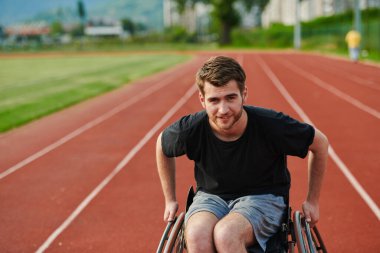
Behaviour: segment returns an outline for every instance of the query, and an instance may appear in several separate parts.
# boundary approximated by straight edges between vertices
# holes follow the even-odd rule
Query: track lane
[[[154,161],[154,137],[112,181],[53,243],[47,252],[82,252],[86,251],[103,252],[152,252],[156,247],[164,226],[162,219],[163,209],[163,200]],[[369,210],[331,161],[330,160],[321,201],[322,210],[322,219],[319,226],[327,240],[329,249],[333,252],[359,252],[358,248],[366,252],[375,252],[379,245],[375,243],[380,231]],[[133,145],[144,133],[180,96],[182,86],[192,85],[195,71],[188,69],[173,87],[166,90],[165,94],[151,97],[129,111],[87,133],[79,140],[80,145],[67,147],[60,155],[82,152],[105,141],[98,138],[106,133],[111,141],[104,143],[107,149],[115,147],[109,154],[117,153],[119,160],[127,150],[126,145]],[[242,59],[248,75],[249,103],[273,108],[287,112],[295,118],[299,118],[283,97],[281,96],[255,60],[255,54],[247,54],[243,56],[239,53],[232,56]],[[290,159],[289,164],[293,175],[292,202],[298,210],[306,192],[306,160]],[[182,157],[178,163],[180,168],[177,173],[178,181],[178,197],[183,204],[188,185],[192,183],[192,164]],[[328,131],[329,139],[331,134],[336,134],[326,122],[326,116],[320,106],[306,106],[311,98],[302,96],[301,92],[297,93],[297,98],[310,116],[313,121],[318,118],[317,126],[323,126],[322,131]],[[50,202],[44,206],[46,210],[32,210],[28,216],[29,219],[40,217],[39,212],[44,212],[46,217],[35,221],[36,226],[23,236],[29,250],[34,242],[28,239],[32,230],[40,235],[41,221],[45,227],[50,223],[49,212],[56,214],[60,211],[50,207]],[[134,125],[132,132],[138,135],[134,137],[125,133],[122,138],[117,137],[119,132],[129,131],[120,127],[132,117],[137,123],[139,113],[133,112],[134,108],[144,108],[146,102],[149,106],[142,111],[145,115],[145,123]],[[201,109],[195,94],[184,107],[171,118],[172,122],[182,115]],[[22,170],[0,183],[0,193],[3,182],[12,179],[16,182],[29,178],[27,171]],[[80,188],[87,184],[86,173],[90,173],[87,167],[87,172],[82,175],[82,182],[75,186],[77,179],[68,180],[72,187]],[[55,199],[61,202],[60,209],[67,201],[76,202],[61,196]],[[54,156],[44,166],[54,163],[59,155]],[[14,227],[5,232],[20,232],[19,227]],[[108,163],[99,165],[108,169],[112,166]],[[260,55],[265,60],[270,59],[269,54]],[[76,205],[72,205],[65,212],[70,213]],[[81,201],[86,194],[81,194],[76,200]],[[14,201],[14,207],[17,212],[17,201]],[[97,175],[97,181],[101,180],[102,175]],[[40,180],[45,177],[41,170]],[[26,211],[29,205],[22,205]],[[96,169],[92,169],[93,174],[97,174]],[[82,143],[87,143],[85,147],[81,148]],[[91,187],[85,186],[89,189],[96,184],[91,183]],[[105,154],[103,150],[96,154]],[[32,171],[38,171],[39,165]],[[36,178],[34,187],[39,182]],[[40,185],[41,191],[46,186]],[[207,58],[209,54],[201,54]],[[74,151],[66,151],[73,147]],[[28,204],[34,203],[32,198]],[[4,233],[0,229],[0,237]],[[98,160],[106,159],[107,155]],[[23,191],[28,196],[28,190]],[[39,205],[44,205],[40,200]],[[331,102],[337,102],[331,98]]]
[[[330,244],[328,248],[335,252],[348,252],[353,248],[358,248],[363,247],[364,251],[354,251],[357,252],[371,252],[379,247],[379,243],[374,243],[379,233],[378,224],[374,215],[358,196],[357,192],[353,191],[352,185],[348,185],[349,189],[346,188],[348,183],[341,175],[334,173],[334,176],[330,176],[331,166],[334,171],[339,169],[334,166],[329,165],[327,173],[327,181],[334,183],[324,187],[325,198],[322,198],[322,204],[327,206],[328,210],[329,224],[323,231],[327,230],[327,242]],[[312,119],[315,124],[327,134],[331,141],[330,137],[331,133],[330,129],[334,127],[334,118],[327,118],[323,116],[324,108],[321,108],[318,102],[318,98],[304,95],[310,93],[310,88],[298,86],[294,89],[291,89],[291,94],[300,104],[302,108],[307,108],[306,111],[312,115]],[[328,240],[332,238],[336,237],[336,233],[329,233],[333,231],[344,231],[341,235],[351,239],[355,238],[355,240],[348,241],[344,240],[340,241]],[[293,83],[305,83],[301,80],[291,80],[291,76],[295,76],[288,74],[282,78],[287,78],[285,83],[287,89]],[[271,63],[271,68],[276,74],[281,73],[284,69],[274,67],[274,61],[267,57],[267,62]],[[331,210],[337,206],[339,198],[339,204],[343,204],[343,208],[338,210],[334,215]],[[292,190],[292,195],[300,190],[293,183]],[[369,185],[364,183],[366,189],[376,187],[376,184]],[[304,106],[311,100],[317,101],[314,105]],[[324,121],[328,123],[325,128],[320,126]],[[303,185],[301,192],[305,192],[306,185]],[[345,214],[341,214],[342,210],[350,210]],[[342,195],[334,193],[337,188]],[[319,112],[323,114],[319,117],[315,117],[314,115],[318,116]],[[374,177],[379,176],[374,170]],[[362,159],[368,154],[364,154],[360,157]],[[299,172],[299,170],[294,170],[292,174]],[[347,152],[347,151],[344,146],[342,151]],[[325,228],[322,222],[320,227]],[[370,144],[373,140],[367,140]],[[375,162],[374,167],[379,165]],[[296,173],[293,178],[298,177]],[[294,96],[295,93],[300,96]],[[306,174],[304,177],[306,183]],[[318,123],[314,118],[318,119]],[[369,230],[372,233],[368,234]],[[298,207],[301,203],[299,201]]]
[[[0,167],[1,179],[8,175],[4,172],[15,167],[21,167],[31,162],[79,135],[83,132],[102,122],[118,113],[118,111],[124,110],[140,99],[156,92],[168,83],[177,77],[171,73],[178,71],[177,75],[180,76],[189,65],[185,63],[168,70],[135,82],[134,85],[128,85],[98,97],[84,102],[79,105],[67,108],[63,113],[59,112],[45,117],[29,124],[28,125],[0,135],[0,148],[3,152],[0,153]],[[11,143],[20,143],[22,141],[25,145],[8,145]],[[49,135],[45,135],[44,132],[49,132]],[[132,98],[127,100],[126,97]]]
[[[47,252],[62,252],[66,250],[73,252],[81,252],[88,247],[95,249],[99,252],[155,252],[165,224],[163,220],[164,201],[154,159],[150,158],[155,156],[155,148],[156,134],[127,166],[128,167],[115,177],[110,186],[105,188],[91,205],[83,211],[67,230],[56,239]],[[177,192],[181,208],[184,208],[184,197],[187,193],[188,186],[194,184],[192,178],[192,164],[183,157],[178,162],[177,182],[178,186]],[[171,118],[173,120],[190,111],[194,111],[192,106],[198,97],[193,96],[191,105],[187,104]],[[149,154],[150,159],[146,159]]]
[[[378,85],[380,84],[380,74],[378,70],[380,65],[376,64],[369,64],[358,62],[360,63],[354,63],[345,59],[330,57],[325,57],[321,55],[310,55],[311,57],[304,58],[306,54],[301,53],[296,55],[294,53],[291,58],[295,60],[300,60],[306,63],[313,63],[315,68],[328,68],[332,70],[337,70],[337,72],[341,72],[347,74],[352,74],[360,77],[369,81],[374,82]]]
[[[0,248],[4,247],[11,252],[30,251],[35,250],[49,235],[70,213],[85,197],[109,172],[112,167],[119,162],[127,150],[132,148],[137,139],[146,132],[151,123],[145,116],[151,114],[158,110],[164,110],[157,106],[152,108],[151,104],[158,96],[151,96],[136,104],[134,109],[130,108],[105,122],[97,126],[25,167],[16,173],[3,179],[0,183],[0,197],[3,201],[0,210],[1,218],[3,227],[0,232]],[[167,88],[173,90],[171,93],[166,93],[161,97],[167,100],[160,100],[161,107],[182,94],[183,85],[178,85],[177,80],[182,77],[183,72],[173,72],[174,78]],[[30,211],[33,216],[21,214],[30,207],[32,202],[34,207]],[[185,71],[195,71],[194,62],[185,69]],[[11,232],[15,227],[22,228],[18,233],[17,237]],[[160,113],[154,116],[160,118]],[[35,229],[39,233],[32,233]],[[145,87],[139,86],[143,91]],[[178,96],[172,96],[177,92]],[[20,184],[24,187],[19,188]]]
[[[315,84],[330,90],[334,93],[338,93],[340,95],[350,97],[347,102],[354,102],[352,100],[356,100],[372,110],[380,111],[380,73],[378,82],[372,81],[374,74],[371,76],[362,76],[354,72],[359,68],[374,68],[371,66],[352,64],[350,70],[344,70],[344,66],[339,65],[339,61],[329,63],[331,64],[306,61],[301,58],[294,58],[278,57],[276,60],[281,62],[285,68],[289,69],[292,72],[296,72],[304,76]],[[380,115],[378,111],[376,115]]]
[[[51,235],[37,251],[38,252],[44,252],[56,239],[80,214],[89,204],[117,175],[124,167],[128,166],[128,164],[146,144],[148,142],[152,139],[153,136],[157,134],[160,129],[174,113],[180,109],[195,92],[196,88],[192,85],[180,100],[163,116],[131,150],[122,160],[100,184],[88,195],[72,213],[64,222],[61,226],[56,229]]]
[[[379,248],[379,244],[375,242],[380,232],[378,228],[378,224],[375,216],[331,160],[330,159],[321,200],[321,212],[322,218],[319,226],[322,231],[327,243],[328,249],[332,252],[372,252]],[[271,85],[271,81],[265,76],[257,63],[253,62],[250,66],[252,70],[252,75],[257,77],[253,84],[258,94],[252,103],[258,104],[286,112],[296,118],[300,118],[294,111],[274,89],[270,87],[270,100],[265,100],[266,96],[263,97],[259,95]],[[291,171],[293,180],[291,194],[291,198],[292,206],[299,209],[305,197],[307,189],[306,161],[289,158],[289,166]],[[329,136],[331,125],[327,124],[325,128],[320,126],[326,118],[323,114],[315,120],[317,113],[325,111],[317,103],[312,107],[307,107],[306,112],[311,115],[312,121]],[[296,101],[305,109],[304,102],[316,98],[305,96],[310,89],[298,87],[300,96],[297,96]],[[260,55],[268,64],[272,63],[275,56],[265,55]],[[284,83],[287,89],[290,83],[296,82],[296,80],[288,80]],[[279,68],[275,73],[276,75],[283,70]],[[296,97],[292,91],[291,96]],[[253,55],[253,59],[258,58]],[[287,77],[291,77],[288,73]]]
[[[328,73],[328,75],[333,75],[341,78],[340,82],[346,80],[350,85],[354,85],[364,87],[376,91],[380,91],[380,78],[375,78],[374,75],[376,75],[375,70],[372,70],[373,73],[370,75],[364,75],[360,73],[356,73],[357,65],[351,66],[351,69],[346,69],[342,66],[338,65],[339,67],[332,68],[329,66],[325,66],[322,61],[318,66],[313,66],[314,69]],[[368,66],[366,65],[362,66],[361,64],[359,68],[366,68],[373,69],[373,66]],[[336,71],[336,68],[339,68],[339,71]],[[335,65],[339,64],[338,60]],[[306,63],[303,60],[302,64]],[[324,76],[324,74],[318,76]],[[375,79],[378,79],[376,82]]]
[[[290,76],[288,71],[284,68],[282,64],[275,61],[270,61],[270,66],[277,74],[279,79],[286,84],[289,91],[297,101],[302,101],[301,105],[306,111],[310,111],[311,118],[316,118],[315,123],[329,136],[330,142],[343,161],[350,169],[355,176],[365,187],[376,203],[380,203],[380,196],[376,186],[379,179],[378,169],[379,159],[377,150],[380,150],[380,144],[373,140],[380,139],[380,133],[375,129],[379,128],[380,121],[368,114],[364,113],[353,106],[344,101],[316,86],[302,76],[298,75],[294,71]]]
[[[374,201],[368,194],[361,184],[358,181],[344,162],[340,158],[335,151],[332,145],[330,143],[329,151],[329,155],[347,179],[371,209],[376,216],[379,221],[380,219],[380,209]],[[314,124],[307,114],[305,112],[289,93],[285,87],[273,72],[263,60],[259,56],[258,58],[260,64],[264,70],[266,74],[271,80],[281,94],[298,114],[305,123]],[[306,72],[299,68],[291,68],[295,71],[302,76],[315,82],[315,80],[309,78]],[[335,95],[341,98],[340,94],[335,92],[331,92]],[[325,87],[318,85],[318,86],[325,89]],[[330,89],[327,90],[330,91]]]

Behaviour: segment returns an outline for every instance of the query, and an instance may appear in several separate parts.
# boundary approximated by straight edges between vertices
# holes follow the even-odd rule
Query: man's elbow
[[[325,152],[328,152],[329,145],[329,141],[326,135],[321,132],[320,131],[321,138],[320,136],[321,140],[321,144],[322,148]]]
[[[162,150],[162,145],[161,141],[162,135],[162,131],[157,138],[156,143],[156,152],[160,150]]]
[[[310,150],[314,153],[323,155],[327,156],[328,154],[329,141],[326,135],[319,130],[317,129],[315,129],[315,135],[313,143],[310,148]]]

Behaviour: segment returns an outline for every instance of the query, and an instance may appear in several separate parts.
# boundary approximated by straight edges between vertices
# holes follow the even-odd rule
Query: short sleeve
[[[302,158],[306,157],[310,146],[313,141],[315,132],[314,127],[306,123],[301,122],[281,112],[279,112],[269,109],[256,107],[249,109],[253,112],[256,119],[254,123],[259,124],[261,129],[265,134],[275,151],[280,154],[295,156]]]
[[[280,139],[277,144],[281,147],[280,148],[286,155],[297,156],[301,158],[306,158],[309,148],[313,141],[314,137],[315,131],[314,127],[306,123],[301,122],[286,115],[282,113],[278,113],[277,117],[281,120],[277,123],[279,124],[279,136],[276,136]]]
[[[199,128],[201,122],[205,120],[207,116],[206,111],[202,111],[197,113],[188,115],[183,117],[165,129],[162,134],[161,141],[162,145],[162,149],[164,153],[167,157],[175,157],[183,155],[187,153],[188,142],[192,137],[196,136],[196,130],[193,130]],[[193,139],[189,141],[194,141]]]
[[[183,140],[183,135],[181,130],[180,123],[178,120],[177,122],[176,122],[165,129],[162,134],[161,139],[163,153],[168,157],[176,157],[185,154],[185,144]]]

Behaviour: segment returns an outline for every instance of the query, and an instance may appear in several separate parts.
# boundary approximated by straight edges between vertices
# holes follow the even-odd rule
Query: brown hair
[[[202,67],[198,71],[196,75],[196,83],[201,93],[204,95],[204,85],[206,81],[215,86],[220,87],[226,85],[229,81],[234,80],[237,82],[239,89],[242,94],[245,88],[245,84],[246,76],[244,71],[240,65],[237,61],[231,58],[223,56],[216,56],[218,57],[213,57],[206,61]]]

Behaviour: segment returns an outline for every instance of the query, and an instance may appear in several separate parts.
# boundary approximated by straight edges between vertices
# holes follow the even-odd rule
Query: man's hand
[[[178,202],[174,201],[173,201],[166,203],[166,204],[164,216],[164,221],[166,222],[170,222],[174,220],[176,213],[178,209]]]
[[[319,205],[317,204],[313,204],[307,201],[305,201],[302,206],[303,211],[305,218],[305,219],[310,225],[310,227],[314,227],[317,222],[318,222],[319,218]]]

